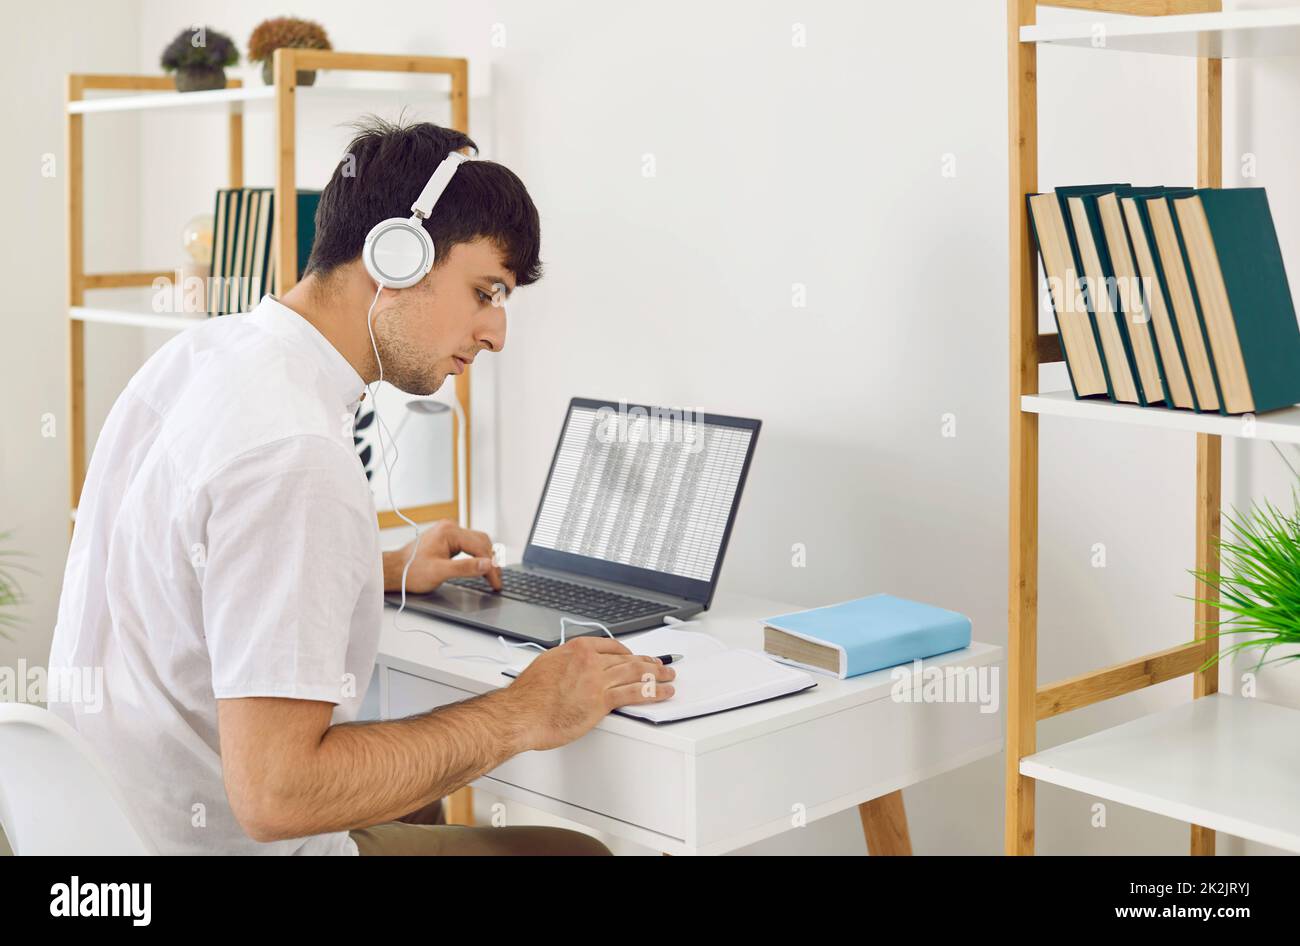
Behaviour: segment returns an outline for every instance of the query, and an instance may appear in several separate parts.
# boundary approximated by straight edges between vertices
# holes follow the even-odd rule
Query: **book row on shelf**
[[[213,218],[212,251],[206,295],[206,311],[208,315],[223,315],[248,311],[256,306],[264,294],[278,292],[277,267],[275,258],[274,191],[269,188],[249,188],[218,189],[216,196]],[[311,250],[315,231],[314,219],[321,192],[317,190],[298,190],[297,195],[297,250],[298,278],[302,276]]]
[[[1051,193],[1027,195],[1031,231],[1037,246],[1074,396],[1147,406],[1226,414],[1264,412],[1300,403],[1300,334],[1275,226],[1264,188],[1224,189],[1107,184],[1060,187]]]

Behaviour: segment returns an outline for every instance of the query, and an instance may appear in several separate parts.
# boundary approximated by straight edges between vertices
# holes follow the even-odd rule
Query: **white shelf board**
[[[209,321],[208,317],[200,314],[192,315],[157,313],[134,310],[127,308],[95,307],[82,306],[69,308],[70,319],[81,321],[177,331],[183,331]]]
[[[1300,6],[1276,9],[1245,10],[1168,16],[1098,17],[1090,19],[1073,19],[1067,23],[1021,26],[1021,42],[1027,42],[1190,57],[1241,58],[1300,55]],[[1094,32],[1099,26],[1104,28],[1100,36]]]
[[[1021,759],[1020,774],[1182,821],[1300,853],[1300,759],[1300,711],[1254,699],[1219,694],[1190,701]]]
[[[196,109],[231,106],[242,108],[243,103],[273,102],[275,95],[274,86],[251,86],[183,93],[171,91],[140,93],[116,93],[67,103],[67,112],[77,114],[88,114],[121,111],[137,111],[176,108]],[[298,86],[295,93],[299,102],[320,102],[357,100],[393,100],[414,104],[424,101],[449,101],[450,93],[447,89],[423,88],[390,88],[325,86]]]
[[[1033,395],[1023,395],[1021,401],[1022,411],[1046,415],[1052,415],[1251,439],[1300,444],[1300,405],[1252,415],[1224,415],[1158,407],[1143,407],[1100,400],[1077,400],[1069,390]]]

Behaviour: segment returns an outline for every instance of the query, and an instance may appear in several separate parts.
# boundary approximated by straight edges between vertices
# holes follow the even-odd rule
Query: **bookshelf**
[[[94,322],[180,332],[205,322],[207,317],[198,315],[183,315],[149,312],[142,308],[73,306],[69,311],[70,318],[82,322]]]
[[[1107,21],[1102,39],[1105,49],[1153,54],[1216,59],[1294,55],[1300,51],[1300,8],[1224,11],[1145,16],[1121,23]],[[1030,24],[1021,29],[1021,40],[1026,42],[1095,48],[1099,37],[1092,24],[1044,26]],[[1209,3],[1145,4],[1173,8],[1209,8]],[[1054,6],[1085,6],[1081,4],[1048,4]]]
[[[1271,411],[1248,418],[1207,413],[1197,414],[1189,411],[1075,399],[1069,390],[1021,397],[1021,410],[1041,415],[1051,415],[1192,432],[1222,437],[1227,436],[1287,443],[1300,444],[1300,406]]]
[[[99,290],[150,287],[157,278],[174,279],[173,270],[91,273],[85,269],[84,124],[86,115],[146,111],[205,110],[226,116],[227,184],[230,188],[244,186],[244,108],[267,107],[274,113],[274,220],[277,236],[278,277],[283,291],[294,285],[297,270],[295,172],[299,100],[355,100],[360,107],[381,100],[407,102],[414,96],[447,96],[451,109],[451,126],[468,134],[468,61],[460,58],[358,53],[282,48],[273,54],[274,86],[245,87],[239,79],[228,80],[226,89],[178,93],[170,76],[73,74],[67,77],[66,120],[68,243],[67,297],[69,381],[70,505],[74,520],[86,470],[85,389],[85,324],[91,323],[182,332],[206,320],[200,317],[153,312],[144,293],[136,304],[87,300]],[[353,88],[296,85],[297,70],[320,70],[450,77],[450,92],[418,91],[407,88]],[[416,522],[458,517],[459,490],[470,491],[470,430],[466,430],[466,483],[459,483],[457,456],[452,457],[453,494],[451,501],[403,509]],[[471,371],[468,367],[456,380],[456,394],[466,418],[470,417]],[[381,529],[402,524],[395,511],[382,511],[377,519]],[[460,449],[453,417],[453,451]],[[109,93],[92,97],[86,93]]]
[[[1300,824],[1294,804],[1300,760],[1293,734],[1300,729],[1300,711],[1218,693],[1218,669],[1198,670],[1218,648],[1205,629],[1217,619],[1218,609],[1206,602],[1195,605],[1193,641],[1063,680],[1039,684],[1037,669],[1039,418],[1057,416],[1186,431],[1196,437],[1195,567],[1216,573],[1222,487],[1222,439],[1225,435],[1300,444],[1300,406],[1244,418],[1075,400],[1070,392],[1039,393],[1039,366],[1063,360],[1057,335],[1038,331],[1038,261],[1032,247],[1025,195],[1038,192],[1037,49],[1042,43],[1193,58],[1197,93],[1197,187],[1222,186],[1222,58],[1300,54],[1300,8],[1222,12],[1220,0],[1008,0],[1010,275],[1010,441],[1008,690],[1005,851],[1016,856],[1035,852],[1035,782],[1045,781],[1190,823],[1190,854],[1214,855],[1217,831],[1300,852]],[[1191,701],[1042,751],[1036,749],[1038,721],[1185,675],[1191,677]],[[1126,19],[1107,18],[1100,33],[1091,22],[1044,26],[1035,23],[1038,5],[1132,15]]]
[[[78,100],[68,104],[69,114],[99,114],[109,112],[178,109],[220,111],[232,105],[272,103],[276,100],[276,86],[246,86],[230,84],[226,89],[191,92],[183,94],[176,93],[170,79],[163,77],[167,91]],[[377,99],[390,99],[400,104],[410,99],[411,89],[322,86],[296,86],[295,94],[299,101],[355,99],[361,105],[373,105]]]
[[[1300,757],[1295,740],[1296,711],[1257,700],[1212,694],[1037,753],[1022,760],[1021,772],[1031,777],[1214,830],[1220,830],[1289,850],[1300,850],[1300,813],[1295,806],[1295,774]]]

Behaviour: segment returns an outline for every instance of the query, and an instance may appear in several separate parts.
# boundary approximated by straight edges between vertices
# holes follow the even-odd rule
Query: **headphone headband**
[[[459,166],[470,158],[460,152],[452,151],[437,167],[411,208],[414,216],[422,220],[427,218]]]

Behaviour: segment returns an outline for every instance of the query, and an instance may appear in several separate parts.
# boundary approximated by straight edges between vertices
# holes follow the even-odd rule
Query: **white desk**
[[[999,752],[1003,744],[1002,712],[982,712],[978,702],[897,702],[890,697],[894,681],[888,669],[846,680],[820,676],[815,689],[761,704],[697,719],[658,725],[612,714],[577,741],[556,750],[519,754],[473,784],[486,791],[670,854],[718,854],[740,847],[843,810],[859,805],[869,841],[901,829],[903,845],[908,844],[900,796],[887,797],[906,786]],[[506,665],[438,656],[439,644],[424,633],[396,630],[394,609],[386,609],[377,671],[382,718],[405,717],[510,684],[500,672]],[[756,598],[719,595],[713,608],[691,625],[733,646],[762,650],[760,619],[799,608]],[[458,652],[505,653],[494,636],[406,611],[401,625],[428,627]],[[976,642],[968,648],[925,661],[925,666],[993,667],[1001,662],[1003,648]],[[516,668],[525,665],[538,652],[530,648],[511,652]]]

